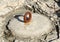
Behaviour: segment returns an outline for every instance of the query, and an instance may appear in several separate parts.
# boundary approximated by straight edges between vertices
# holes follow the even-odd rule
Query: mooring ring
[[[27,23],[31,21],[32,16],[31,12],[26,12],[24,16],[24,23]],[[27,18],[27,15],[29,15],[29,18]]]

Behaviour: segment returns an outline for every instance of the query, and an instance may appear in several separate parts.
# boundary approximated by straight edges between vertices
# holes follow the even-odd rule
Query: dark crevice
[[[56,1],[57,0],[54,0],[58,5],[60,8],[60,0]]]
[[[9,23],[11,20],[9,20],[6,26],[6,29],[10,31],[8,27]]]
[[[15,37],[13,35],[11,31],[8,26],[11,20],[10,19],[7,23],[6,28],[5,32],[4,30],[5,39],[9,41],[10,42],[14,42]],[[8,39],[12,37],[13,39],[12,40]]]
[[[54,8],[50,6],[47,4],[46,3],[47,7],[48,7],[52,9],[54,9]]]
[[[32,6],[34,14],[36,12],[35,9],[35,8],[36,7]]]
[[[57,35],[57,39],[59,39],[59,27],[60,26],[56,25],[56,29]]]
[[[24,6],[26,10],[28,10],[32,11],[32,8],[27,6],[28,5]],[[31,5],[30,4],[30,6],[31,6]]]
[[[47,34],[44,39],[45,41],[47,38]]]
[[[51,42],[57,39],[51,39],[53,40],[49,40],[48,42]]]
[[[15,42],[15,39],[12,41]]]
[[[60,16],[60,9],[54,12],[56,13],[59,18]]]
[[[25,21],[18,18],[21,17],[19,16],[25,17],[22,15],[15,15],[14,18],[16,18],[18,21],[23,22]]]
[[[59,39],[59,26],[56,21],[56,26],[55,24],[57,35],[57,39]],[[58,20],[58,22],[59,22],[59,21]]]
[[[5,36],[8,37],[12,35],[12,33],[8,26],[10,21],[12,20],[9,20],[6,26],[6,30],[4,32]]]

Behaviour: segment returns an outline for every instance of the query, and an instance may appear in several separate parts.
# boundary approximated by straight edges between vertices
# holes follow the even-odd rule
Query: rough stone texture
[[[13,18],[13,19],[11,19],[11,21],[9,23],[8,27],[9,27],[10,30],[12,31],[13,35],[15,35],[16,37],[18,37],[18,38],[28,38],[31,37],[31,40],[32,38],[37,38],[40,39],[41,36],[45,34],[48,34],[49,32],[52,31],[53,28],[54,28],[54,26],[52,23],[47,17],[44,16],[36,13],[32,13],[32,18],[30,22],[28,25],[27,24],[26,25],[23,22],[21,22],[21,19],[22,21],[25,21],[23,20],[23,16],[20,16],[19,20],[20,19],[20,21],[17,19],[17,18]],[[37,18],[38,18],[38,19]],[[45,19],[45,20],[44,19]],[[44,21],[43,21],[44,20]]]
[[[13,13],[13,11],[14,11],[20,8],[20,7],[22,7],[23,5],[26,5],[33,10],[32,6],[34,5],[36,8],[38,8],[37,6],[39,5],[39,7],[44,11],[47,12],[48,14],[51,14],[60,9],[60,7],[58,5],[54,0],[39,0],[37,1],[37,0],[0,0],[0,42],[10,42],[3,37],[3,36],[6,36],[4,34],[6,22],[8,22],[9,19],[11,18],[9,16],[11,16],[12,17],[12,14],[11,13]],[[48,38],[52,38],[54,36],[54,37],[56,37],[56,32],[54,31],[53,34],[52,34],[53,36],[50,35],[48,36],[47,41],[49,41],[49,39]],[[57,40],[52,40],[52,42],[60,42],[60,39]],[[16,42],[19,42],[16,40]],[[37,4],[36,3],[37,2]],[[38,5],[37,5],[38,4]],[[8,18],[7,17],[8,17]],[[55,34],[54,33],[55,33]],[[55,36],[54,35],[55,35]],[[5,41],[4,40],[5,40]],[[21,42],[22,42],[22,41]],[[33,42],[33,41],[32,42]]]
[[[5,27],[6,23],[6,17],[10,15],[10,14],[7,13],[11,12],[16,9],[22,6],[24,2],[24,0],[20,1],[22,0],[0,0],[0,42],[8,42],[10,41],[5,40],[3,36],[4,36]],[[8,19],[7,18],[7,20],[8,20]]]

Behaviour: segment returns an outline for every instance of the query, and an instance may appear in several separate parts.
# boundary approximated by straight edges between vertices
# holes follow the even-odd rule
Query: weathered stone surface
[[[5,40],[5,41],[2,41],[4,38],[2,36],[4,36],[4,32],[6,28],[5,27],[6,24],[7,24],[8,21],[6,21],[10,19],[10,17],[12,17],[12,14],[11,13],[13,13],[13,11],[14,11],[25,5],[26,5],[33,10],[32,6],[35,6],[36,7],[36,9],[38,9],[38,6],[39,6],[39,8],[41,8],[44,11],[47,12],[48,14],[52,14],[55,13],[55,11],[56,11],[60,9],[59,4],[53,0],[0,0],[0,42],[10,42]],[[53,36],[50,35],[48,36],[47,41],[49,41],[49,39],[48,38],[50,38],[51,37],[52,38],[53,36],[56,37],[56,36],[54,36],[54,33],[56,34],[55,31],[53,32]],[[56,40],[52,42],[60,42],[60,39]],[[36,4],[36,2],[38,3]],[[7,18],[8,16],[9,18]],[[35,10],[38,11],[38,10]],[[11,16],[9,17],[9,16]],[[10,14],[9,13],[10,13]],[[17,42],[17,41],[16,41]],[[22,42],[22,41],[21,42]]]

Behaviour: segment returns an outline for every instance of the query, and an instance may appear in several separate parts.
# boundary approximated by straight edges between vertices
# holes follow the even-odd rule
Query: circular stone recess
[[[40,14],[34,13],[32,13],[32,18],[29,24],[25,24],[25,23],[17,20],[16,18],[12,18],[8,26],[11,31],[12,31],[13,35],[15,35],[17,37],[21,38],[25,38],[32,37],[30,38],[34,37],[32,38],[38,38],[42,36],[43,35],[48,33],[52,30],[53,26],[51,23],[53,23],[45,16]],[[21,16],[18,18],[24,21],[23,18],[23,16]]]

